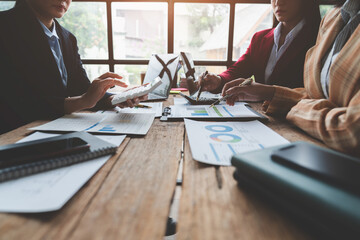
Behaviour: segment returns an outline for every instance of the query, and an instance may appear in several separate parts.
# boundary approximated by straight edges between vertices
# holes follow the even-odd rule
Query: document
[[[130,108],[122,108],[116,107],[115,110],[118,113],[155,113],[155,117],[161,117],[163,104],[162,102],[148,102],[144,103],[139,103],[142,105],[148,106],[152,108],[142,108],[138,107]],[[106,111],[103,113],[107,113],[110,111]]]
[[[31,130],[44,131],[85,131],[95,133],[118,134],[146,135],[151,126],[153,122],[155,117],[155,113],[123,113],[119,114],[113,113],[103,114],[98,112],[96,113],[75,113],[67,115],[45,124],[37,127],[31,128]]]
[[[232,155],[245,152],[289,143],[287,140],[257,120],[245,122],[203,122],[184,119],[185,123],[187,135],[188,136],[193,159],[203,163],[214,165],[230,166]]]
[[[227,103],[222,103],[211,108],[210,109],[210,105],[189,105],[185,99],[176,98],[172,107],[171,105],[171,113],[170,118],[259,118],[259,115],[249,109],[244,102],[238,102],[233,106],[229,106],[225,104]]]
[[[65,167],[13,180],[0,183],[0,212],[34,213],[54,211],[60,209],[106,162],[111,157],[109,156],[102,157],[80,163]],[[116,145],[120,145],[126,137],[125,135],[96,135],[101,139]],[[19,142],[23,142],[57,136],[57,134],[49,134],[37,132],[19,141]]]

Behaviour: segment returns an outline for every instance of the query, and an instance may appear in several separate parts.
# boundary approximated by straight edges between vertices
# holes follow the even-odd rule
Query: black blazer
[[[38,119],[49,119],[58,117],[64,114],[64,99],[68,97],[81,95],[86,92],[90,84],[89,80],[84,69],[78,52],[77,41],[74,35],[62,27],[55,21],[57,33],[59,37],[68,77],[67,87],[63,86],[58,68],[52,53],[46,36],[39,22],[25,2],[14,8],[4,12],[0,12],[0,111],[1,115],[0,122],[0,133],[8,131]]]

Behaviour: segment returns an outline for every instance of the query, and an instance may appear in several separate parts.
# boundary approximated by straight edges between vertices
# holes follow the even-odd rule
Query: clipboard
[[[248,121],[252,120],[267,121],[268,119],[267,117],[259,113],[255,110],[248,104],[243,103],[233,106],[236,107],[240,107],[245,110],[243,115],[233,115],[229,110],[229,106],[223,104],[217,105],[212,108],[214,112],[216,112],[217,116],[209,112],[209,105],[173,105],[169,107],[164,107],[160,121],[181,121],[185,118],[187,119],[207,121]],[[188,108],[191,114],[179,114],[179,108]],[[228,115],[223,114],[221,113],[228,112]],[[205,109],[207,111],[205,114]]]

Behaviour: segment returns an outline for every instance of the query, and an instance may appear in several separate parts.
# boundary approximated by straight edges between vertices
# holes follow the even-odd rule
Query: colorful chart
[[[105,132],[115,132],[116,130],[111,125],[107,125],[105,126],[98,131]]]
[[[194,116],[209,116],[208,112],[207,111],[204,107],[188,107],[187,110],[190,111],[191,111],[191,115]]]
[[[241,137],[240,137],[236,135],[225,133],[216,133],[218,134],[214,134],[210,135],[210,138],[215,141],[220,142],[232,143],[236,143],[241,141]]]
[[[221,125],[207,125],[209,126],[205,126],[205,130],[206,129],[212,132],[229,132],[233,131],[233,128],[229,126]]]
[[[223,117],[223,116],[216,106],[214,106],[213,109],[215,112],[219,117]]]

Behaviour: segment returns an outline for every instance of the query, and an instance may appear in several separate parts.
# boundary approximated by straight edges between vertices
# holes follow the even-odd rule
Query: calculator
[[[183,97],[192,105],[210,105],[217,101],[219,99],[215,97],[214,98],[204,97],[200,97],[198,101],[197,102],[195,94],[191,96],[188,96],[180,92],[179,94]]]
[[[129,99],[133,99],[134,98],[143,96],[151,92],[159,86],[161,85],[162,81],[160,77],[156,77],[151,83],[144,84],[138,87],[133,88],[117,94],[113,96],[112,103],[114,105],[124,102]]]

